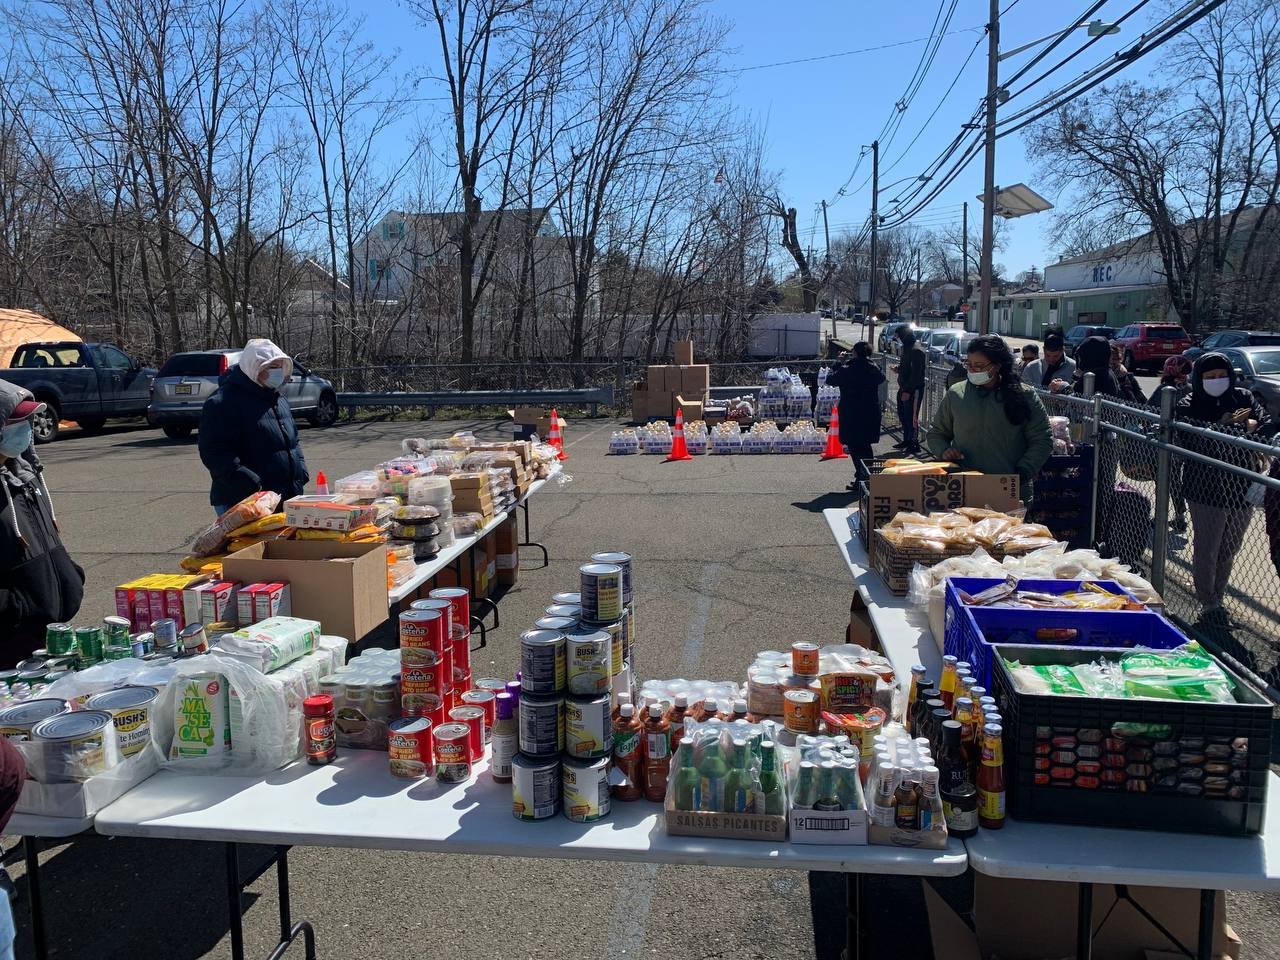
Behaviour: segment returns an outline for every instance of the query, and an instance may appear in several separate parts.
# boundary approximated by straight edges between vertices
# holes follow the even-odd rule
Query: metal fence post
[[[1093,473],[1091,485],[1093,502],[1090,514],[1090,545],[1096,548],[1097,542],[1099,509],[1102,499],[1098,488],[1102,455],[1101,406],[1101,397],[1095,394],[1095,375],[1090,372],[1083,376],[1084,398],[1092,400],[1093,417],[1091,422],[1086,421],[1085,439],[1094,444]]]
[[[1167,385],[1159,390],[1160,404],[1160,422],[1158,435],[1162,445],[1157,451],[1155,490],[1155,510],[1151,567],[1149,571],[1149,580],[1157,593],[1163,594],[1165,586],[1165,570],[1167,558],[1169,527],[1169,508],[1171,489],[1172,455],[1165,445],[1172,444],[1172,425],[1176,391]]]

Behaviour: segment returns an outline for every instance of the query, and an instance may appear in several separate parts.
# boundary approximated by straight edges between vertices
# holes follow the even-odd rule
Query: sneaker
[[[907,449],[908,445],[904,442],[899,442],[892,445],[892,449],[900,451]]]

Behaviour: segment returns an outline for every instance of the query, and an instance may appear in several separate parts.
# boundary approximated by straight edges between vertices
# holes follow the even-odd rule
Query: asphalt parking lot
[[[850,584],[821,517],[821,509],[848,503],[849,461],[821,463],[811,456],[704,457],[690,463],[663,464],[657,456],[606,457],[611,420],[569,423],[567,481],[549,486],[532,503],[533,535],[550,548],[550,566],[540,569],[540,554],[525,550],[519,583],[501,600],[502,625],[473,664],[477,676],[510,676],[516,668],[515,639],[559,590],[576,589],[576,567],[593,551],[622,548],[635,556],[639,676],[741,679],[756,650],[783,648],[795,639],[838,643],[847,624]],[[297,847],[290,856],[294,916],[315,922],[321,957],[576,958],[659,956],[670,959],[836,957],[844,890],[831,876],[788,872],[407,854]],[[207,844],[89,837],[53,844],[41,858],[53,957],[190,959],[228,956],[221,849]],[[174,569],[186,543],[210,517],[208,480],[192,442],[172,442],[153,430],[114,428],[97,437],[72,435],[40,449],[67,546],[86,571],[86,599],[77,621],[88,622],[113,612],[113,585],[143,574]],[[354,423],[301,433],[309,467],[337,478],[397,454],[401,438],[468,428],[496,434],[493,422],[447,423]],[[870,885],[874,957],[928,956],[918,882],[877,880]],[[1246,958],[1275,956],[1280,899],[1233,894],[1229,917],[1244,938]],[[265,957],[277,937],[275,879],[270,871],[249,888],[245,925],[248,955]],[[31,956],[24,901],[19,902],[19,956]],[[966,880],[946,884],[947,898],[964,905]],[[24,890],[23,869],[10,839],[9,869]]]

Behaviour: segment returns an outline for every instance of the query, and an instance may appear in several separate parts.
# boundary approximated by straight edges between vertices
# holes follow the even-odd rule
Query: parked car
[[[964,331],[953,328],[934,328],[925,332],[922,338],[930,363],[942,363],[945,352],[950,343],[959,339]]]
[[[1137,372],[1145,366],[1158,369],[1169,356],[1180,354],[1193,345],[1191,339],[1180,325],[1165,323],[1136,323],[1117,330],[1114,340],[1123,344],[1125,366],[1132,372]]]
[[[1203,353],[1223,350],[1227,348],[1247,346],[1280,346],[1280,332],[1233,330],[1219,330],[1207,335],[1198,343],[1187,348],[1182,355],[1193,361]]]
[[[1222,349],[1218,351],[1226,356],[1236,371],[1239,385],[1249,389],[1265,406],[1273,418],[1280,417],[1280,346],[1243,346]]]
[[[942,362],[954,368],[959,367],[964,368],[966,363],[968,345],[980,335],[975,332],[954,331],[960,335],[951,338],[946,342],[942,356]]]
[[[112,344],[53,341],[21,344],[15,351],[9,368],[0,370],[0,378],[28,389],[47,408],[32,423],[37,443],[46,443],[56,438],[61,419],[75,420],[86,432],[100,430],[108,419],[142,416],[145,412],[156,370],[145,366]]]
[[[1068,356],[1075,357],[1076,350],[1083,341],[1092,336],[1101,336],[1108,340],[1113,339],[1118,330],[1114,328],[1104,326],[1078,325],[1068,330],[1064,338],[1064,351]]]
[[[896,338],[896,334],[897,330],[906,325],[905,321],[891,321],[885,323],[880,327],[877,339],[878,341],[878,350],[883,353],[891,352],[892,345]]]
[[[918,339],[922,339],[928,331],[908,321],[895,321],[885,325],[886,328],[892,327],[892,331],[885,337],[885,345],[882,351],[896,356],[901,355],[901,342],[897,336],[900,330],[910,328]]]
[[[234,348],[222,348],[214,350],[178,353],[169,358],[156,375],[151,403],[146,412],[148,421],[162,428],[166,436],[175,439],[186,438],[198,426],[204,403],[217,389],[221,376],[238,363],[241,351]],[[338,414],[336,392],[329,381],[313,373],[299,360],[295,358],[292,376],[281,389],[295,415],[306,416],[314,426],[328,427],[336,421]]]

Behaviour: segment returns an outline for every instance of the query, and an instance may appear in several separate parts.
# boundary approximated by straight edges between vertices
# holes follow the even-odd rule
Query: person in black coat
[[[300,446],[298,431],[286,398],[278,391],[291,377],[293,361],[270,340],[252,339],[246,344],[237,366],[222,376],[218,391],[204,403],[198,437],[199,455],[212,476],[210,502],[218,516],[253,492],[270,489],[285,499],[301,494],[310,478]]]
[[[84,571],[71,560],[60,538],[51,497],[43,477],[43,467],[33,448],[32,418],[45,407],[25,389],[0,380],[0,536],[0,665],[11,666],[44,645],[46,624],[70,621],[78,612],[83,596]]]
[[[840,388],[838,407],[840,442],[848,448],[855,465],[855,482],[847,486],[854,490],[857,482],[866,478],[861,462],[872,457],[874,444],[880,441],[881,433],[881,415],[885,374],[870,360],[870,345],[864,341],[855,344],[852,356],[843,354],[839,363],[828,374],[826,383]]]

